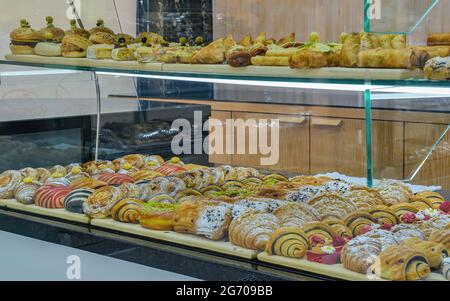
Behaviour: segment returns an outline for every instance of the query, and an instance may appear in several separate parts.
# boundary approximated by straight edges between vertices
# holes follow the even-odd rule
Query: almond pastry
[[[324,193],[314,198],[307,203],[319,212],[321,219],[334,218],[341,220],[351,212],[357,211],[356,205],[351,201],[345,199],[339,195],[334,193]]]
[[[305,233],[301,230],[297,228],[293,227],[285,227],[277,229],[271,236],[269,240],[266,245],[266,252],[270,255],[274,255],[295,258],[303,258],[310,247],[308,238]]]
[[[373,207],[378,206],[384,204],[382,196],[375,190],[363,187],[352,188],[352,189],[345,193],[344,197],[354,202],[358,210],[367,210]]]
[[[389,247],[393,245],[398,245],[399,243],[395,234],[389,231],[380,229],[374,229],[362,235],[362,236],[367,237],[374,239],[376,239],[380,242],[382,251]]]
[[[401,203],[408,203],[410,198],[412,195],[411,190],[406,186],[397,181],[389,181],[385,180],[377,184],[377,189],[383,198],[385,202],[385,204],[389,205],[393,205]]]
[[[253,210],[259,213],[272,213],[282,206],[283,202],[278,200],[269,199],[255,198],[245,198],[247,199],[240,200],[235,203],[232,210],[233,215],[233,219],[238,217],[248,210]]]
[[[309,222],[318,221],[320,220],[320,214],[312,207],[306,204],[300,203],[285,203],[273,213],[279,220],[280,224],[284,227],[301,227],[305,224]]]

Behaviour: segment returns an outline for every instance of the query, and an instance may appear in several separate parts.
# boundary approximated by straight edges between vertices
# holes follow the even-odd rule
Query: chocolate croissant
[[[301,229],[302,229],[311,243],[314,239],[314,237],[320,238],[322,240],[326,243],[331,243],[333,239],[334,233],[333,229],[328,225],[326,223],[320,222],[310,222],[304,225],[303,225]]]
[[[450,226],[448,229],[438,230],[434,230],[429,237],[429,240],[433,242],[440,243],[444,245],[448,253],[449,251],[450,253]]]
[[[310,246],[306,233],[299,229],[294,227],[285,227],[277,230],[271,235],[269,240],[266,245],[266,252],[271,255],[275,255],[294,258],[303,258],[305,255],[307,250],[309,250]]]
[[[428,263],[430,267],[436,269],[440,268],[443,259],[448,257],[448,253],[443,244],[430,241],[425,241],[418,238],[410,238],[403,242],[403,244],[412,248],[420,251],[424,253]]]
[[[363,211],[359,211],[357,212],[351,213],[345,217],[344,222],[347,227],[352,231],[352,236],[355,237],[360,235],[363,234],[363,231],[366,226],[370,226],[377,223],[377,219],[368,213]]]
[[[127,198],[120,201],[113,206],[111,210],[111,215],[114,220],[119,221],[125,223],[139,223],[139,219],[140,213],[145,203],[138,199],[131,198]]]
[[[379,224],[384,224],[395,225],[399,223],[400,222],[396,214],[388,207],[383,205],[379,206],[372,207],[368,212],[375,218],[376,218]]]

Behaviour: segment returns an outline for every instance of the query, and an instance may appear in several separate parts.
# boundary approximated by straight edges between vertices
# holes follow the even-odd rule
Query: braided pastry
[[[337,194],[333,193],[324,193],[314,198],[307,203],[319,212],[321,219],[334,218],[341,220],[351,212],[357,211],[357,206],[351,201],[345,199]]]
[[[370,214],[375,218],[376,218],[379,224],[394,225],[398,224],[399,223],[399,219],[398,218],[395,214],[389,207],[385,206],[376,206],[368,210],[369,214]]]
[[[16,187],[14,194],[14,198],[19,202],[26,205],[30,205],[34,203],[34,197],[37,191],[41,185],[38,181],[34,181],[30,178],[25,178],[23,182]]]
[[[174,220],[174,231],[182,233],[188,233],[206,237],[212,240],[218,240],[223,239],[230,224],[232,216],[231,209],[227,206],[219,204],[213,205],[207,203],[186,201],[182,203],[176,213]]]
[[[423,280],[429,275],[431,271],[424,254],[420,251],[416,250],[404,245],[392,246],[383,251],[379,256],[380,260],[379,272],[381,277],[384,279],[395,281],[412,281]]]
[[[450,258],[447,258],[443,260],[442,267],[442,273],[445,279],[446,278],[449,282],[450,280]]]
[[[91,194],[83,205],[83,208],[86,215],[92,218],[105,218],[110,216],[111,208],[118,202],[122,199],[122,195],[120,189],[116,187],[112,186],[106,186],[96,190],[95,192]]]
[[[301,230],[297,228],[293,227],[284,227],[277,230],[271,235],[269,240],[266,245],[266,252],[270,255],[275,255],[294,258],[302,258],[305,256],[306,252],[310,248],[309,241],[305,233]]]
[[[333,239],[334,232],[330,226],[322,222],[309,222],[302,226],[302,228],[301,228],[304,232],[312,245],[314,245],[314,241],[315,239],[319,239],[323,241],[323,244],[331,243]]]
[[[116,173],[102,173],[98,178],[99,181],[105,182],[109,185],[119,185],[127,183],[134,183],[135,181],[132,177],[127,175]]]
[[[64,198],[73,190],[67,187],[61,186],[50,185],[46,185],[41,187],[36,191],[35,198],[35,204],[38,206],[50,209],[64,208]]]
[[[410,213],[414,214],[418,212],[418,210],[412,205],[408,203],[401,203],[390,206],[390,209],[393,210],[396,215],[401,222],[403,217],[406,214]]]
[[[430,234],[429,239],[430,241],[443,244],[448,252],[450,252],[450,229],[444,229],[442,230],[435,230]]]
[[[399,243],[401,243],[406,240],[410,238],[415,237],[419,238],[423,240],[426,240],[426,236],[424,232],[420,230],[418,226],[413,224],[401,224],[393,227],[391,231],[396,235],[396,238]]]
[[[335,236],[339,236],[349,240],[353,238],[352,231],[346,226],[344,222],[333,219],[327,219],[323,221],[323,222],[327,224],[332,228],[334,237]]]
[[[125,223],[139,223],[139,219],[140,211],[142,210],[145,203],[138,199],[131,198],[127,198],[120,201],[113,206],[111,210],[111,215],[114,220],[119,221]]]
[[[424,241],[418,238],[409,238],[403,242],[403,244],[417,250],[421,251],[425,256],[430,267],[436,269],[440,268],[443,259],[448,257],[448,253],[443,244],[430,241]]]
[[[377,223],[377,219],[368,213],[363,211],[357,211],[359,212],[355,212],[351,213],[345,217],[344,222],[347,227],[352,231],[352,236],[355,237],[360,235],[363,234],[366,226],[370,226]]]
[[[420,198],[425,199],[429,202],[430,202],[433,208],[438,209],[441,204],[445,202],[445,201],[444,197],[440,194],[436,192],[430,191],[426,191],[424,192],[418,193],[414,196]]]
[[[73,213],[84,214],[83,206],[86,201],[88,198],[94,191],[93,189],[85,188],[81,188],[83,189],[78,189],[74,190],[67,195],[64,199],[64,208],[68,211]]]
[[[356,206],[358,210],[368,210],[373,207],[384,204],[382,196],[375,190],[364,187],[354,187],[344,195],[345,198],[351,200]]]
[[[301,227],[306,223],[320,220],[319,214],[315,209],[308,205],[303,203],[287,203],[278,208],[273,214],[279,219],[280,223],[283,227]]]
[[[248,212],[231,222],[229,229],[229,237],[232,244],[249,249],[258,250],[265,250],[267,242],[269,241],[271,235],[280,227],[278,218],[271,214],[263,213],[254,213]]]
[[[378,256],[382,251],[381,242],[377,239],[372,238],[364,236],[360,236],[353,239],[344,246],[341,253],[341,261],[344,267],[352,271],[364,274],[368,272],[370,268],[376,261]]]
[[[14,196],[14,192],[17,187],[21,183],[22,179],[20,172],[9,170],[11,171],[6,171],[1,174],[0,175],[0,199],[9,199],[13,197]]]

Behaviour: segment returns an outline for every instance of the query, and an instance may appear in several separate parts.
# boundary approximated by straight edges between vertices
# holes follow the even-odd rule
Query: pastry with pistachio
[[[30,55],[34,54],[34,49],[37,44],[41,41],[41,35],[37,31],[32,28],[26,19],[20,19],[20,27],[14,30],[10,34],[10,40],[11,38],[10,49],[12,54],[21,55]]]
[[[56,27],[53,23],[53,17],[47,15],[46,20],[47,26],[38,31],[41,36],[43,41],[47,41],[46,42],[50,41],[56,43],[61,43],[65,35],[65,31],[60,28]],[[49,39],[49,35],[47,34],[51,34],[51,38]]]
[[[139,218],[139,222],[141,226],[148,229],[155,230],[166,231],[173,230],[173,225],[174,221],[175,213],[179,206],[178,204],[170,204],[158,202],[146,202],[140,211]]]
[[[70,20],[70,24],[71,28],[69,30],[65,31],[65,35],[74,35],[81,36],[87,39],[90,37],[90,33],[87,30],[77,27],[77,22],[75,19],[71,19],[73,20]]]

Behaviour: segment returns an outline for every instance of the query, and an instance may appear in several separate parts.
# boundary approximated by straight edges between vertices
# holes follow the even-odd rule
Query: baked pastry
[[[86,188],[92,189],[96,189],[108,185],[107,183],[96,179],[84,177],[82,177],[71,182],[69,186],[73,189]]]
[[[281,227],[300,227],[309,222],[320,221],[320,214],[312,207],[306,204],[302,203],[286,203],[276,210],[275,210],[274,214],[279,220]]]
[[[147,46],[167,46],[168,44],[161,35],[151,32],[142,32],[137,36],[136,41],[141,43]]]
[[[112,54],[111,55],[113,60],[120,61],[135,61],[137,60],[133,50],[125,47],[119,47],[121,48],[116,48],[112,50]]]
[[[320,47],[316,45],[310,46],[312,47],[303,48],[298,51],[291,57],[290,64],[291,68],[299,68],[301,69],[312,68],[333,67],[338,66],[341,52],[341,48],[333,48],[329,46],[324,44],[320,44]]]
[[[135,44],[136,40],[134,37],[128,34],[122,33],[120,33],[116,35],[116,37],[117,45],[121,46],[121,45],[126,47],[127,46],[134,44]],[[141,45],[143,44],[139,43],[137,44]],[[132,48],[131,50],[133,50]]]
[[[223,39],[220,39],[213,42],[207,46],[203,48],[194,54],[191,59],[191,64],[222,64],[225,60],[225,48]]]
[[[0,199],[9,199],[13,197],[14,195],[15,189],[19,186],[22,181],[22,177],[20,172],[19,171],[15,171],[9,170],[11,171],[6,171],[0,174]]]
[[[266,43],[256,43],[251,46],[247,48],[247,52],[249,53],[251,57],[258,56],[263,56],[267,53],[268,49],[268,47],[264,44]]]
[[[118,187],[121,191],[123,199],[124,198],[134,198],[141,199],[141,189],[140,185],[133,183],[123,183],[125,184],[122,184]]]
[[[47,179],[51,177],[51,175],[50,171],[44,168],[38,168],[36,169],[37,173],[37,181],[41,183],[45,183]]]
[[[148,202],[157,203],[159,203],[174,204],[178,202],[171,196],[167,194],[161,193],[159,193],[154,195],[150,198],[149,198]]]
[[[344,198],[351,200],[356,206],[358,210],[368,210],[373,207],[382,205],[384,204],[382,196],[375,190],[369,188],[363,187],[354,187],[349,191],[344,194]]]
[[[174,177],[159,177],[152,180],[146,184],[143,184],[141,190],[141,196],[143,200],[150,200],[154,196],[161,193],[170,195],[170,196],[174,197],[177,193],[186,189],[185,183],[181,179]]]
[[[450,229],[444,229],[442,230],[435,230],[430,234],[429,239],[430,241],[443,244],[448,252],[450,252]]]
[[[118,202],[122,199],[122,195],[120,189],[116,187],[112,186],[106,186],[98,189],[93,193],[91,194],[83,205],[83,209],[86,215],[92,218],[105,218],[109,216],[111,212],[111,208]]]
[[[282,47],[291,47],[292,43],[295,43],[296,41],[296,35],[295,33],[291,33],[286,36],[281,38],[276,44]]]
[[[20,27],[14,30],[10,33],[10,37],[11,41],[10,48],[12,54],[21,55],[30,55],[34,54],[34,49],[36,45],[41,39],[40,34],[32,28],[29,23],[24,19],[20,19]]]
[[[82,58],[86,57],[87,53],[87,49],[89,45],[89,40],[83,36],[79,35],[66,35],[63,39],[61,44],[62,56],[66,58]]]
[[[434,46],[443,45],[450,46],[450,33],[432,33],[428,35],[427,41],[427,45],[430,46]]]
[[[115,173],[102,173],[98,178],[99,181],[105,182],[109,185],[119,185],[127,183],[133,183],[136,181],[132,177],[127,175]]]
[[[251,58],[251,64],[257,66],[290,66],[290,57],[284,56],[285,57],[277,56],[255,56]]]
[[[297,228],[293,227],[284,227],[276,230],[270,237],[266,245],[266,252],[270,255],[274,255],[295,258],[303,258],[310,247],[309,241],[305,233],[301,230]]]
[[[428,53],[430,59],[437,57],[448,57],[450,54],[450,46],[414,46],[413,49],[415,50],[422,51]]]
[[[415,197],[421,199],[425,199],[428,205],[429,203],[433,208],[438,209],[441,204],[445,202],[445,198],[440,194],[436,192],[432,191],[426,191],[418,193],[413,197]],[[412,198],[413,200],[417,200],[418,199]]]
[[[191,202],[187,201],[182,203],[176,213],[174,220],[174,231],[182,233],[188,233],[196,235],[203,236],[212,240],[218,240],[223,239],[227,231],[231,221],[232,215],[230,208],[226,206],[218,204],[217,206],[199,202]]]
[[[328,218],[332,218],[341,219],[345,218],[348,214],[352,212],[357,211],[356,205],[351,201],[345,199],[339,195],[335,193],[323,193],[308,201],[308,205],[316,209],[319,213],[322,220]]]
[[[45,42],[41,42],[36,45],[34,49],[34,53],[37,55],[49,57],[58,57],[62,56],[61,44],[59,43],[52,42],[53,38],[53,36],[50,32],[46,32],[44,36]]]
[[[112,35],[116,34],[110,29],[106,27],[105,27],[103,19],[98,19],[95,27],[89,30],[90,35],[92,35],[98,33],[107,33],[111,35]]]
[[[362,236],[374,239],[376,239],[380,242],[381,248],[382,251],[393,245],[398,245],[399,243],[395,234],[389,231],[381,229],[374,229],[370,231],[362,235]]]
[[[360,33],[353,33],[349,35],[345,35],[345,38],[343,41],[342,49],[341,54],[339,65],[343,67],[356,67],[358,62],[358,54],[360,49],[361,39]],[[344,36],[344,35],[341,35],[341,37]]]
[[[431,268],[435,269],[439,269],[441,265],[443,259],[448,257],[447,251],[443,244],[430,241],[425,241],[418,238],[410,238],[402,242],[404,246],[405,245],[413,249],[419,250],[424,254],[428,264]]]
[[[241,46],[238,45],[230,49],[227,55],[226,56],[227,63],[232,67],[244,67],[250,65],[252,56],[251,53]]]
[[[366,228],[378,222],[378,220],[369,213],[368,213],[364,211],[357,211],[359,212],[354,212],[347,215],[344,220],[345,225],[352,231],[352,236],[355,237],[364,234]]]
[[[87,49],[87,58],[92,59],[110,59],[112,58],[112,54],[114,47],[114,45],[110,44],[93,44],[95,45],[90,45]]]
[[[53,25],[53,17],[49,16],[46,17],[47,27],[43,28],[38,32],[41,36],[41,41],[44,41],[57,43],[61,43],[65,35],[65,32],[61,29]],[[47,33],[51,35],[51,40],[49,41]]]
[[[410,238],[418,238],[424,240],[427,238],[424,232],[420,230],[418,226],[417,225],[407,224],[401,224],[393,227],[391,231],[396,235],[396,238],[399,243],[401,243],[406,240]]]
[[[229,240],[235,245],[254,250],[265,250],[267,242],[269,241],[271,235],[280,227],[278,218],[271,214],[247,212],[231,222],[229,229]]]
[[[397,216],[394,211],[387,206],[381,205],[370,208],[368,211],[372,216],[376,218],[379,224],[384,225],[382,224],[389,225],[395,225],[399,223],[400,222]]]
[[[163,176],[162,174],[152,170],[139,170],[139,171],[132,173],[131,176],[135,181],[141,181],[145,180],[150,181],[158,177],[162,177]]]
[[[163,54],[163,52],[161,48],[157,47],[148,47],[144,46],[142,47],[138,47],[134,52],[134,54],[136,58],[139,63],[149,63],[158,62]]]
[[[77,22],[75,19],[71,19],[73,20],[70,20],[70,26],[71,28],[65,32],[65,35],[76,35],[81,36],[87,39],[89,38],[90,34],[87,30],[77,27]]]
[[[259,55],[259,56],[274,57],[284,57],[291,58],[300,50],[297,48],[285,48],[278,45],[268,45],[267,48],[266,52]]]
[[[186,170],[181,166],[170,163],[166,163],[156,169],[155,170],[155,171],[164,175],[165,176],[172,176],[185,172]]]
[[[73,190],[67,187],[61,186],[50,185],[46,185],[41,187],[36,191],[35,196],[35,204],[38,206],[50,209],[64,208],[64,200],[67,195]]]
[[[168,231],[173,230],[174,219],[176,214],[176,210],[179,208],[179,204],[169,204],[161,203],[147,202],[143,207],[143,208],[140,212],[139,218],[139,222],[142,227],[153,230]]]
[[[88,198],[94,191],[93,189],[85,188],[80,188],[82,189],[77,189],[70,192],[64,199],[64,208],[68,211],[73,213],[84,214],[84,204]]]
[[[381,243],[378,239],[367,237],[363,235],[355,238],[348,242],[343,248],[341,254],[341,261],[344,267],[352,271],[364,274],[370,272],[370,268],[376,263],[378,255],[382,252],[382,248]]]
[[[237,201],[233,206],[232,211],[233,220],[238,217],[248,210],[253,210],[259,213],[272,213],[276,210],[282,206],[283,202],[278,200],[271,199],[253,198],[248,198]]]
[[[251,47],[249,46],[253,45],[253,41],[251,35],[246,35],[240,40],[239,45],[245,47]]]
[[[333,232],[333,236],[339,236],[347,240],[351,240],[353,237],[352,231],[349,229],[343,221],[339,221],[335,219],[327,219],[323,221],[323,222],[330,226]]]
[[[322,186],[316,185],[303,185],[305,186],[301,186],[297,189],[291,192],[286,195],[286,200],[288,201],[306,203],[308,202],[318,195],[324,192],[325,190],[326,189]]]
[[[390,209],[393,210],[396,215],[400,221],[404,220],[402,219],[404,215],[410,213],[414,214],[418,212],[417,208],[414,206],[408,203],[401,203],[390,206]]]
[[[111,209],[111,215],[114,220],[119,221],[125,223],[139,223],[139,216],[142,209],[145,203],[139,199],[131,198],[125,198],[114,205]]]
[[[431,270],[428,264],[425,256],[421,251],[413,249],[404,245],[392,246],[380,253],[379,260],[379,271],[376,266],[375,271],[384,279],[395,281],[412,281],[423,280],[430,274]]]
[[[420,230],[427,236],[425,237],[429,237],[434,230],[443,230],[449,223],[450,225],[450,216],[446,215],[441,214],[437,215],[430,215],[426,218],[429,218],[418,222],[417,225]],[[420,212],[415,217],[420,216]]]
[[[441,270],[442,268],[442,274],[446,280],[450,281],[450,258],[446,258],[445,260],[444,258],[442,265]]]
[[[386,205],[390,206],[401,203],[408,203],[412,196],[412,192],[407,186],[403,184],[398,181],[390,181],[386,180],[378,183],[376,188],[383,198]]]
[[[358,52],[358,61],[357,66],[361,68],[399,68],[412,69],[417,67],[422,68],[429,59],[429,54],[424,51],[420,51],[417,49],[410,48],[404,49],[386,49],[378,48],[376,49],[366,50]]]
[[[30,205],[34,203],[34,197],[41,184],[33,179],[34,178],[24,178],[21,184],[19,184],[16,188],[14,192],[14,198],[19,202],[26,205]]]
[[[319,243],[324,245],[327,244],[327,245],[332,243],[334,234],[333,230],[328,224],[321,222],[309,222],[302,226],[301,229],[303,230],[312,246],[317,245],[315,244]]]
[[[424,73],[426,78],[432,80],[446,80],[450,78],[450,57],[436,57],[427,61],[424,67]]]

